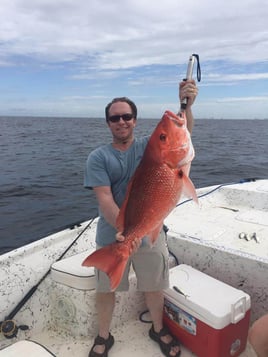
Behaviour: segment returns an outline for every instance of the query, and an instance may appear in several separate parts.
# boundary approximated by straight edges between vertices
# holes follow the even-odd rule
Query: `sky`
[[[193,108],[196,119],[208,118],[223,119],[268,119],[268,0],[167,0],[163,1],[149,0],[1,0],[0,15],[0,116],[57,116],[80,117],[104,117],[104,107],[114,97],[127,96],[137,103],[139,118],[160,118],[166,109],[177,111],[179,107],[178,96],[178,84],[185,77],[190,54],[197,53],[200,58],[202,77],[199,87],[199,93]],[[192,78],[196,79],[196,62]]]

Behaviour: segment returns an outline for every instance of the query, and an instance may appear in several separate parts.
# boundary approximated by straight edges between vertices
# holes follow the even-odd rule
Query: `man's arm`
[[[198,89],[194,80],[188,80],[186,81],[182,81],[179,86],[179,96],[180,102],[185,98],[187,98],[187,104],[185,112],[187,120],[187,127],[190,134],[192,134],[192,132],[194,124],[194,119],[192,111],[192,106],[198,93]]]
[[[111,188],[108,186],[101,186],[97,187],[94,187],[93,189],[96,195],[99,206],[100,209],[106,221],[115,228],[116,228],[116,219],[119,213],[119,209],[114,200],[112,195]],[[132,249],[131,254],[134,254],[138,249],[141,243],[141,240],[137,238],[132,243]],[[123,242],[125,238],[120,231],[116,235],[116,240]]]
[[[192,134],[194,123],[194,118],[192,112],[191,107],[187,107],[185,112],[187,120],[187,128],[190,134],[191,136]]]
[[[115,202],[112,194],[110,186],[99,186],[93,188],[94,192],[95,192],[99,207],[106,221],[115,228],[116,228],[116,219],[117,217],[119,212],[119,208]]]

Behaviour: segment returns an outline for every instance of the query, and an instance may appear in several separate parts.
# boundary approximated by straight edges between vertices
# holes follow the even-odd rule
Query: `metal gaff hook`
[[[192,54],[189,59],[186,75],[186,78],[182,79],[185,81],[189,79],[192,79],[193,71],[195,60],[197,61],[197,81],[200,82],[201,80],[201,68],[198,54]],[[185,111],[187,104],[188,99],[186,98],[184,98],[181,102],[181,106],[180,110],[183,111]]]

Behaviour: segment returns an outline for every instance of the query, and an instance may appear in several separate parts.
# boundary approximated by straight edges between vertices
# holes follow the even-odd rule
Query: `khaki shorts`
[[[132,266],[137,278],[137,289],[140,291],[159,291],[168,288],[169,284],[169,272],[168,259],[169,255],[166,242],[166,236],[163,229],[152,248],[147,242],[142,244],[136,253],[131,256],[128,262],[122,279],[116,291],[127,291],[129,288],[129,282],[128,278],[130,269]],[[96,269],[95,273],[97,282],[96,287],[97,292],[110,292],[110,282],[108,276],[101,271]]]

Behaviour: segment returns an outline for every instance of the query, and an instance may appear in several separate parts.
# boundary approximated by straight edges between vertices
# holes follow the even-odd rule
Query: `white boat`
[[[0,256],[1,277],[0,316],[1,325],[0,344],[0,357],[28,356],[86,357],[93,343],[97,330],[96,321],[94,279],[94,269],[80,266],[84,257],[94,250],[94,243],[97,218],[74,226]],[[164,221],[169,230],[167,236],[170,251],[180,263],[187,264],[250,295],[251,301],[251,323],[267,311],[268,287],[267,281],[268,270],[268,180],[244,180],[238,183],[215,186],[198,189],[199,205],[191,201],[182,201]],[[116,307],[112,325],[112,330],[116,343],[109,352],[109,356],[162,357],[159,347],[148,336],[149,325],[140,321],[140,314],[146,310],[143,294],[136,291],[135,274],[131,274],[130,292],[117,293]],[[182,346],[182,357],[195,356],[191,351]],[[249,344],[241,356],[246,357],[252,356]]]

